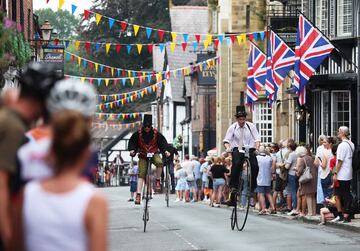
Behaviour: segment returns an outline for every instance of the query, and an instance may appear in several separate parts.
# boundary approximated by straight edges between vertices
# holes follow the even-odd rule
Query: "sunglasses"
[[[144,128],[151,128],[151,125],[144,125]]]

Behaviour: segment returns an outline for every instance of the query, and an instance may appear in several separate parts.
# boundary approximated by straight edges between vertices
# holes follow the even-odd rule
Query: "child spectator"
[[[133,202],[134,200],[134,193],[136,192],[137,188],[137,182],[139,170],[138,172],[138,166],[136,161],[134,161],[130,167],[128,173],[130,177],[130,199],[129,197],[128,202]]]
[[[175,177],[177,180],[176,188],[175,188],[177,195],[175,202],[184,201],[184,202],[186,201],[184,197],[185,197],[185,191],[187,191],[189,189],[187,181],[187,173],[185,169],[178,163],[176,163],[175,166]]]

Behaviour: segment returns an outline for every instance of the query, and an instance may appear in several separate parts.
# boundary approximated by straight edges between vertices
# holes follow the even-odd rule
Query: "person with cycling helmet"
[[[51,65],[34,62],[30,62],[23,70],[20,76],[19,83],[20,89],[18,97],[7,105],[4,105],[0,110],[0,164],[0,251],[2,248],[8,248],[12,231],[10,221],[10,214],[9,210],[10,204],[10,186],[13,180],[13,176],[16,172],[16,153],[20,146],[26,142],[25,132],[30,125],[44,115],[46,111],[45,102],[57,79],[56,71]]]
[[[260,136],[255,125],[253,123],[246,121],[247,114],[245,110],[245,106],[237,106],[235,116],[237,121],[231,125],[228,129],[224,141],[223,139],[224,146],[227,152],[232,152],[232,163],[230,181],[230,187],[232,190],[230,198],[226,203],[230,206],[234,206],[236,202],[234,190],[238,189],[239,183],[239,178],[242,173],[243,164],[245,159],[244,153],[240,152],[245,146],[250,146],[249,158],[251,166],[251,173],[252,177],[251,184],[251,191],[253,192],[256,187],[256,181],[259,168],[256,156],[256,152],[260,145]]]
[[[157,169],[156,182],[156,192],[160,192],[161,188],[160,180],[163,167],[163,162],[160,156],[160,152],[164,153],[168,157],[170,156],[170,152],[168,150],[168,145],[167,141],[163,135],[154,128],[152,126],[152,115],[146,113],[144,116],[143,126],[131,136],[128,146],[128,150],[130,151],[130,156],[134,157],[137,152],[139,153],[139,160],[138,164],[139,170],[139,174],[137,186],[137,193],[135,199],[135,204],[140,205],[141,191],[146,176],[147,168],[147,153],[154,153],[152,160]]]

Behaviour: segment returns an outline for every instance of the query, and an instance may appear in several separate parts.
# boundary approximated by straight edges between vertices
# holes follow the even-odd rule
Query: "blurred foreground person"
[[[54,176],[42,181],[32,181],[25,186],[22,212],[23,222],[23,232],[26,250],[31,251],[82,250],[102,251],[107,249],[106,238],[107,216],[107,203],[105,198],[96,192],[94,187],[80,176],[91,155],[90,145],[91,141],[90,130],[86,120],[80,113],[73,111],[59,112],[52,120],[53,139],[50,148],[48,160],[53,168]]]

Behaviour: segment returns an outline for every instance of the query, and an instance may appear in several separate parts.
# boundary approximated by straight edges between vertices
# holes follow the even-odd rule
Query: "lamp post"
[[[45,21],[40,28],[42,35],[42,40],[46,43],[48,43],[50,41],[51,35],[53,28],[48,20],[45,20]]]

